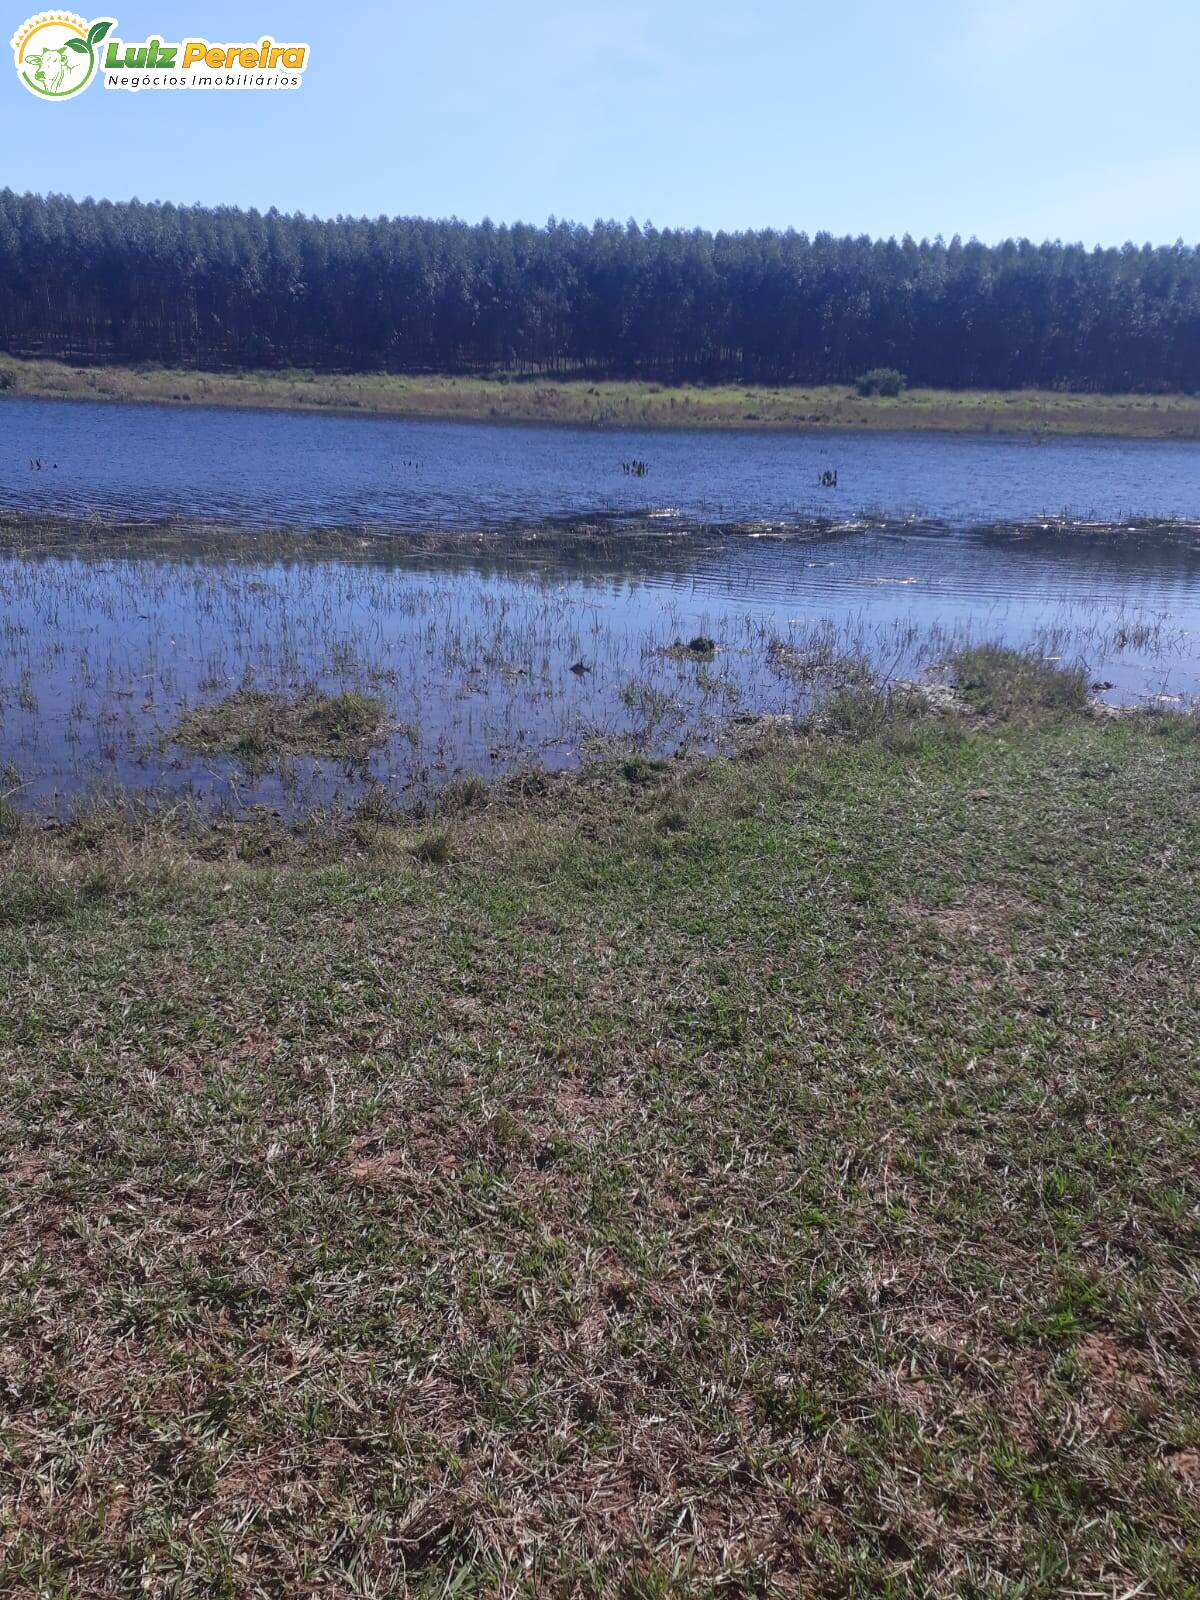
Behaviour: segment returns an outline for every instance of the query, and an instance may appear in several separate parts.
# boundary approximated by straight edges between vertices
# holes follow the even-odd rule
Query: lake
[[[803,522],[815,516],[849,520],[866,513],[902,520],[914,517],[958,527],[1063,515],[1115,523],[1129,514],[1185,519],[1200,514],[1200,443],[1175,441],[1050,439],[1038,444],[1012,436],[672,431],[639,432],[397,420],[196,407],[131,406],[12,398],[0,401],[0,506],[123,516],[200,516],[237,523],[461,528],[597,515],[707,522]],[[623,463],[646,461],[646,477],[624,474]],[[837,471],[837,490],[817,487],[825,471]]]
[[[1001,641],[1086,667],[1099,699],[1174,706],[1200,693],[1200,533],[1186,526],[1128,531],[1129,516],[1184,520],[1200,516],[1200,445],[1135,441],[1030,441],[935,436],[610,433],[251,412],[9,400],[0,403],[0,507],[142,520],[176,516],[241,526],[360,527],[378,534],[364,548],[330,556],[221,545],[221,533],[155,556],[124,548],[0,554],[0,792],[47,810],[95,788],[151,789],[290,810],[355,798],[369,783],[417,796],[466,771],[492,776],[534,761],[554,767],[628,745],[659,755],[718,747],[737,716],[802,713],[824,689],[821,662],[852,655],[888,679],[920,676],[965,643]],[[291,693],[305,686],[366,691],[384,701],[393,732],[368,762],[353,767],[300,758],[263,773],[181,750],[170,734],[184,710],[248,687]],[[568,517],[662,536],[598,542],[585,558],[549,543],[431,555],[405,532],[537,525]],[[716,645],[706,658],[676,648],[699,634]],[[622,461],[646,460],[645,478],[624,474]],[[837,490],[816,487],[825,469],[838,470]]]

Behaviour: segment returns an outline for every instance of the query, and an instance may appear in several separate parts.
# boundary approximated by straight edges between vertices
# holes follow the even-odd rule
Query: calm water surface
[[[9,399],[0,402],[0,505],[138,516],[196,515],[235,522],[465,527],[608,512],[712,521],[799,519],[816,514],[841,518],[875,510],[896,518],[917,515],[959,526],[1066,513],[1114,522],[1130,512],[1167,518],[1200,515],[1200,444],[1132,440],[1049,440],[1039,445],[1018,437],[838,433],[644,432],[369,419],[276,412]],[[627,477],[620,465],[638,458],[650,464],[646,478]],[[817,480],[827,468],[838,471],[838,489],[818,489]]]

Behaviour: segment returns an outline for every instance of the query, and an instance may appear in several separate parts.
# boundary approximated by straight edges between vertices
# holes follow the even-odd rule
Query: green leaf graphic
[[[66,41],[66,47],[71,49],[79,53],[88,53],[88,45],[78,38],[71,38]]]
[[[110,30],[113,25],[111,21],[101,21],[92,25],[88,32],[87,39],[90,45],[95,46]]]

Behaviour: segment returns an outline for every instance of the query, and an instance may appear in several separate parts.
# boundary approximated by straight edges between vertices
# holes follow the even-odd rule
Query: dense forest
[[[877,240],[770,231],[713,234],[603,222],[587,227],[552,220],[544,227],[396,219],[324,221],[276,213],[26,196],[0,190],[0,350],[80,361],[146,361],[202,368],[299,367],[332,370],[512,371],[654,377],[666,381],[843,382],[879,365],[898,368],[912,384],[954,387],[1059,387],[1108,391],[1200,391],[1200,251],[1190,246],[1093,249],[1058,243]]]

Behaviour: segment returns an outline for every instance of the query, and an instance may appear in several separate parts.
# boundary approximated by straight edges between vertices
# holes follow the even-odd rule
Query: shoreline
[[[223,373],[161,367],[77,366],[50,360],[21,360],[0,354],[0,397],[207,406],[358,415],[385,418],[586,427],[605,430],[665,429],[818,433],[836,431],[995,434],[1002,436],[1128,438],[1200,441],[1200,396],[1073,394],[1055,391],[908,390],[897,397],[859,397],[851,386],[667,385],[643,381],[373,374],[321,375],[300,371]]]

